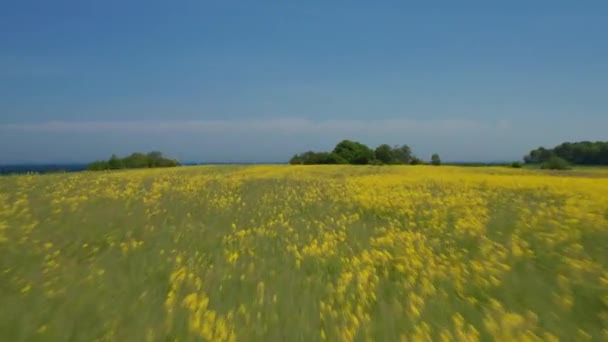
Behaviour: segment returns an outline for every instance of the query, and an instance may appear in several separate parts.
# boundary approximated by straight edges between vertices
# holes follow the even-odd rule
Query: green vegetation
[[[365,164],[376,165],[401,165],[405,164],[414,165],[424,164],[424,161],[414,155],[408,145],[396,146],[392,147],[387,144],[381,144],[373,150],[367,146],[359,142],[348,140],[344,140],[336,145],[332,152],[317,152],[311,151],[294,155],[288,163],[309,165],[316,164],[348,164],[361,165]],[[608,142],[595,142],[583,141],[574,143],[566,142],[551,149],[540,147],[532,151],[524,157],[525,165],[544,169],[561,170],[570,169],[570,165],[608,165]],[[523,168],[522,162],[516,161],[511,163],[448,163],[449,165],[470,166],[504,166],[514,168]],[[436,153],[431,156],[430,164],[438,166],[443,164],[439,155]]]
[[[512,163],[511,166],[513,168],[522,168],[522,166],[521,162],[517,161],[516,161]]]
[[[374,158],[374,153],[372,149],[365,145],[361,143],[348,140],[344,140],[337,144],[333,151],[336,154],[341,157],[345,160],[350,164],[369,164]]]
[[[382,144],[374,150],[359,142],[347,140],[344,140],[337,144],[332,152],[318,152],[310,151],[300,154],[294,155],[289,162],[291,164],[301,164],[305,165],[322,164],[348,164],[359,165],[370,164],[375,165],[390,164],[394,165],[405,164],[410,164],[414,165],[423,164],[424,162],[413,155],[411,149],[406,145],[392,147],[386,144]]]
[[[597,142],[584,141],[580,142],[565,142],[551,149],[547,149],[543,147],[530,151],[530,153],[524,157],[524,161],[529,164],[542,164],[549,161],[553,157],[558,157],[569,163],[576,165],[608,165],[608,142],[597,141]]]
[[[321,164],[347,164],[348,162],[343,158],[339,155],[335,153],[323,152],[317,152],[309,151],[299,155],[295,155],[290,161],[291,164],[302,164],[306,165]]]
[[[412,165],[422,165],[426,163],[421,159],[414,156],[413,156],[409,164]]]
[[[555,156],[551,156],[550,158],[541,164],[541,169],[560,170],[566,170],[571,169],[570,165],[569,164],[565,159]]]
[[[124,158],[120,158],[113,154],[110,159],[106,161],[95,161],[88,166],[87,170],[91,171],[110,170],[127,169],[148,168],[169,167],[173,167],[181,165],[175,160],[163,157],[162,152],[154,151],[146,154],[140,153],[134,153]]]
[[[437,155],[436,153],[431,156],[431,164],[437,166],[441,165],[441,160],[438,154]]]

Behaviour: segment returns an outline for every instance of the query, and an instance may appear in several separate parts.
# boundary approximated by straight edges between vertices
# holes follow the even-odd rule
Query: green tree
[[[147,156],[152,159],[162,159],[163,157],[162,153],[159,151],[152,151],[148,153]]]
[[[307,165],[324,164],[347,164],[348,162],[338,155],[334,153],[326,152],[317,152],[309,151],[299,155],[297,154],[290,160],[290,164],[303,164]]]
[[[317,160],[319,164],[347,164],[348,162],[338,154],[331,152],[329,153],[327,152],[317,153]]]
[[[540,148],[530,151],[530,153],[524,157],[525,163],[544,163],[554,156],[560,157],[568,162],[573,164],[590,165],[608,165],[608,142],[596,141],[597,142],[585,141],[578,142],[565,142],[551,149]]]
[[[564,159],[556,156],[553,156],[550,158],[541,165],[541,169],[560,170],[565,170],[570,169],[569,163]]]
[[[147,154],[148,164],[149,167],[154,167],[161,166],[162,163],[163,165],[163,157],[161,152],[157,151],[152,151]]]
[[[157,160],[156,159],[155,166],[152,167],[175,167],[180,165],[178,161],[177,163],[177,160],[165,158],[161,158]]]
[[[348,140],[344,140],[337,144],[332,152],[338,155],[351,164],[369,164],[374,158],[374,151],[367,146],[358,142]]]
[[[337,144],[332,152],[320,152],[308,151],[301,154],[296,154],[289,160],[289,164],[373,164],[377,165],[382,164],[420,164],[424,162],[414,156],[409,146],[405,145],[391,147],[386,144],[379,145],[374,151],[364,144],[357,142],[348,140],[344,140]]]
[[[420,165],[424,164],[424,161],[421,159],[417,157],[413,156],[410,162],[410,165]]]
[[[375,158],[377,160],[385,164],[390,164],[394,162],[394,159],[393,150],[390,146],[386,144],[382,144],[376,148],[374,152]]]
[[[302,164],[309,165],[317,164],[319,158],[317,157],[317,153],[313,151],[307,151],[300,156]]]
[[[109,160],[108,163],[109,169],[116,170],[116,169],[120,169],[124,167],[123,161],[118,157],[114,154],[113,154]]]
[[[438,154],[436,153],[431,156],[431,164],[437,166],[441,165],[441,160]]]
[[[550,150],[546,149],[543,147],[539,147],[538,149],[530,151],[529,155],[525,156],[524,159],[525,162],[534,164],[537,163],[541,163],[549,159],[553,154],[554,153]]]
[[[104,161],[96,161],[88,165],[87,170],[92,171],[96,171],[107,170],[110,168],[108,162]]]
[[[598,154],[598,159],[597,161],[599,165],[608,165],[608,142],[605,142],[600,146]]]
[[[298,154],[296,154],[290,159],[289,164],[294,165],[299,165],[303,164],[303,158]]]
[[[149,159],[146,154],[138,153],[132,153],[132,154],[125,158],[124,159],[124,163],[126,168],[146,168],[150,166]]]
[[[412,161],[413,157],[412,152],[409,146],[405,144],[401,146],[397,146],[393,147],[392,151],[392,158],[395,163],[404,164],[408,164]]]
[[[154,151],[146,154],[136,152],[122,159],[113,154],[108,161],[97,161],[90,164],[86,169],[91,170],[120,169],[125,168],[139,168],[162,167],[173,167],[181,165],[177,160],[162,157],[162,152]]]

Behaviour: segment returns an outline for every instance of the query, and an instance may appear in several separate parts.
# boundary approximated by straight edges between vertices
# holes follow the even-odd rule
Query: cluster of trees
[[[424,162],[415,156],[407,145],[396,146],[392,147],[386,144],[382,144],[374,150],[367,146],[359,142],[347,140],[343,140],[336,145],[332,152],[318,152],[310,151],[294,155],[289,162],[291,164],[303,164],[307,165],[316,164],[354,164],[358,165],[371,164],[423,164]],[[433,165],[441,165],[440,157],[435,153],[432,158]]]
[[[547,149],[543,147],[530,151],[530,153],[524,157],[524,162],[531,164],[544,164],[550,161],[555,163],[557,157],[568,163],[582,165],[608,165],[608,142],[596,141],[598,142],[583,141],[581,142],[565,142],[551,149]]]
[[[155,151],[145,154],[136,152],[124,158],[120,158],[113,154],[109,160],[95,161],[86,168],[91,171],[107,170],[124,169],[145,168],[168,167],[173,167],[181,165],[176,160],[163,157],[162,152]]]

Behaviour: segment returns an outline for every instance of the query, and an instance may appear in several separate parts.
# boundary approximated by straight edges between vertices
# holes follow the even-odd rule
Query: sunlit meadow
[[[535,170],[417,166],[205,166],[155,170],[0,177],[0,340],[149,341],[231,340],[336,341],[366,340],[389,341],[564,340],[608,340],[608,170],[583,170],[551,173]]]

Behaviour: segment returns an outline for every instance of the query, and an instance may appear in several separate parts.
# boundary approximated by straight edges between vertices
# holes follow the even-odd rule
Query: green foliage
[[[106,161],[96,161],[88,165],[87,170],[92,171],[97,171],[106,170],[110,169],[109,163]]]
[[[179,163],[175,160],[162,157],[162,152],[154,151],[147,154],[139,153],[134,153],[124,158],[120,158],[114,154],[111,157],[108,161],[96,161],[90,164],[86,169],[92,171],[109,170],[126,169],[143,168],[172,167],[179,166]]]
[[[319,159],[321,160],[320,164],[346,164],[349,162],[339,155],[335,153],[331,152],[332,153],[321,153]]]
[[[124,168],[124,164],[122,159],[118,158],[114,153],[109,160],[108,163],[108,165],[109,169],[113,169],[113,170],[117,169],[121,169]]]
[[[524,157],[525,163],[538,164],[543,163],[555,156],[573,164],[586,165],[608,165],[608,142],[596,141],[597,142],[584,141],[575,143],[565,142],[552,149],[547,149],[543,147],[530,151],[530,153]]]
[[[376,148],[374,153],[375,155],[375,159],[379,162],[386,164],[392,164],[394,161],[393,152],[392,154],[392,149],[389,145],[385,144],[382,144]]]
[[[363,144],[358,142],[348,140],[344,140],[337,144],[332,152],[318,152],[310,151],[300,154],[296,154],[290,159],[289,164],[295,165],[302,164],[308,165],[317,164],[371,164],[375,165],[388,164],[408,164],[412,163],[417,164],[423,163],[413,155],[410,148],[406,145],[397,146],[392,147],[386,144],[382,144],[374,150]]]
[[[421,159],[416,157],[412,157],[412,158],[409,164],[412,165],[423,165],[424,163],[425,162]]]
[[[538,147],[540,148],[530,151],[529,155],[525,156],[524,159],[525,163],[533,164],[540,163],[541,163],[547,160],[553,156],[553,152],[550,150],[546,149],[543,147]]]
[[[344,140],[337,144],[333,151],[333,152],[341,157],[351,164],[369,164],[374,158],[374,152],[367,146],[361,143],[348,140]]]
[[[324,152],[317,152],[309,151],[299,155],[297,154],[291,159],[289,163],[293,165],[300,164],[306,165],[323,164],[346,164],[348,163],[345,159],[338,155],[334,153]]]
[[[289,160],[289,164],[294,165],[299,165],[304,164],[303,162],[303,158],[300,154],[296,154]]]
[[[513,168],[522,168],[522,166],[521,162],[517,161],[516,161],[512,163],[511,166]]]
[[[550,158],[541,165],[541,169],[560,170],[566,170],[570,169],[570,166],[568,162],[564,159],[556,156],[553,156]]]
[[[431,164],[437,166],[441,165],[441,160],[438,154],[437,155],[436,153],[431,156]]]
[[[124,164],[126,168],[145,168],[152,164],[152,162],[147,156],[147,155],[140,153],[134,153],[129,156],[124,158]]]
[[[395,146],[391,151],[393,160],[398,164],[409,164],[416,157],[414,157],[410,148],[408,145],[404,145],[400,146]]]
[[[375,153],[375,158],[382,163],[387,164],[409,164],[413,158],[411,150],[408,145],[397,146],[391,147],[386,144],[382,144],[376,148]]]

